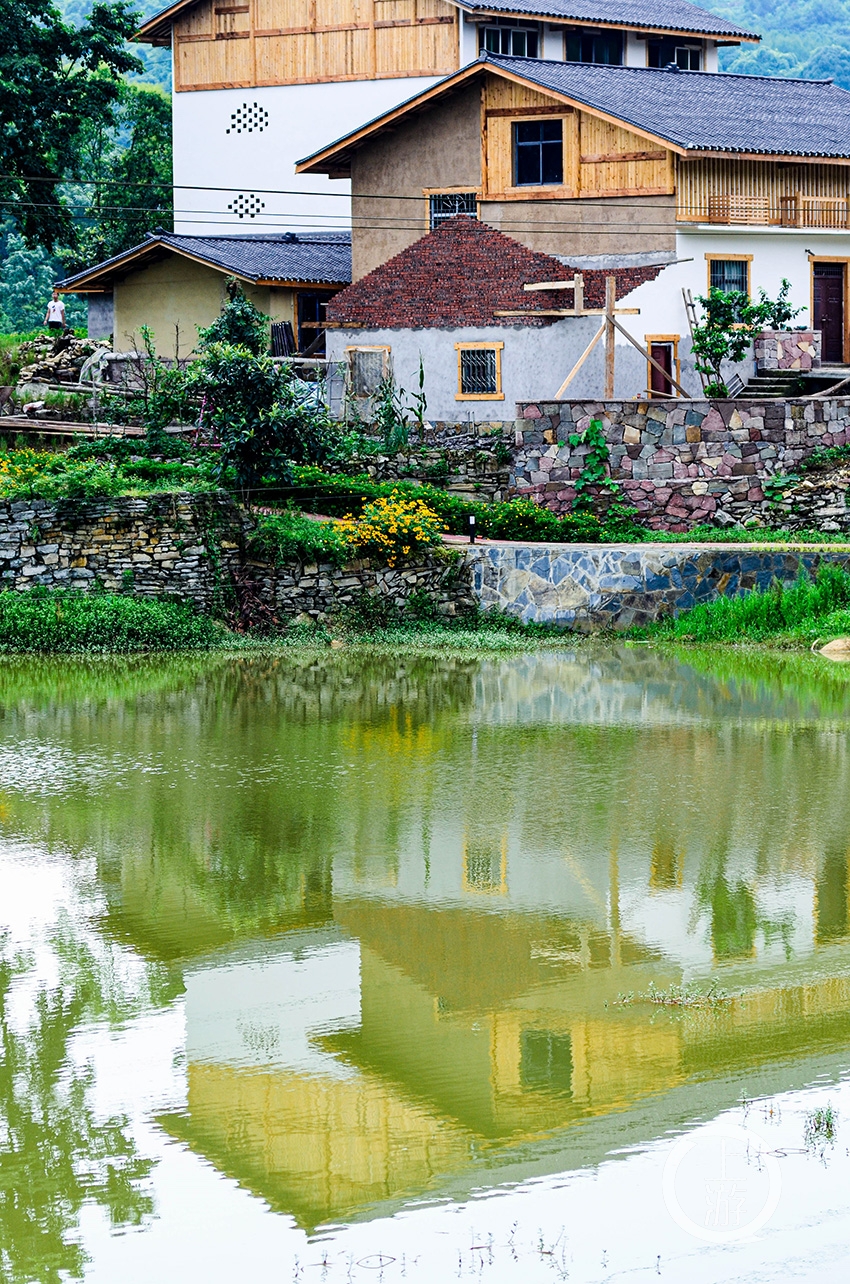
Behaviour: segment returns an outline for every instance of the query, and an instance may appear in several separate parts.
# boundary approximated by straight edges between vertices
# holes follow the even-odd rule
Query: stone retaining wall
[[[401,608],[413,593],[425,595],[440,616],[450,617],[475,606],[476,600],[472,590],[472,570],[463,556],[422,556],[417,563],[393,568],[373,564],[367,558],[341,567],[325,564],[294,564],[280,567],[248,560],[240,577],[245,612],[250,619],[253,602],[272,612],[281,623],[307,618],[321,620],[340,610],[357,604],[365,594],[375,598],[383,606]]]
[[[515,453],[511,484],[513,493],[532,497],[559,513],[570,511],[575,495],[574,483],[581,473],[587,450],[567,444],[570,435],[583,432],[592,418],[600,420],[610,451],[610,475],[622,484],[624,496],[650,528],[683,531],[701,522],[776,522],[776,515],[764,491],[763,482],[771,476],[789,472],[816,448],[845,445],[850,439],[850,397],[815,400],[755,400],[627,402],[562,402],[519,405],[515,431]]]
[[[657,545],[652,546],[482,545],[466,549],[466,558],[472,569],[475,595],[485,608],[498,608],[528,621],[551,623],[588,631],[602,627],[626,629],[722,596],[734,596],[753,587],[767,588],[774,579],[790,586],[803,568],[812,573],[822,561],[835,562],[850,570],[850,551],[805,552],[761,550],[739,546]]]
[[[821,366],[822,332],[813,330],[793,331],[774,330],[760,332],[754,339],[754,352],[757,368],[761,371],[792,371],[797,370],[808,371]]]
[[[241,558],[245,519],[238,507],[226,496],[185,494],[96,500],[24,501],[0,502],[0,588],[26,589],[38,584],[50,587],[89,588],[96,583],[111,591],[129,591],[142,596],[169,594],[193,601],[209,610],[222,584],[228,583]]]

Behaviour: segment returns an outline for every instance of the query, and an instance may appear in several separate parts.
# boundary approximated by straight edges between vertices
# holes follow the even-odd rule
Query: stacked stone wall
[[[816,449],[844,445],[850,441],[850,398],[825,399],[626,402],[562,402],[519,405],[515,429],[514,464],[511,475],[511,493],[530,497],[559,513],[569,512],[575,498],[575,484],[583,471],[587,450],[569,445],[569,435],[583,433],[592,418],[601,422],[610,453],[610,475],[621,484],[625,500],[636,507],[641,519],[652,528],[682,532],[699,523],[776,522],[778,513],[763,486],[774,475],[789,473]]]
[[[238,507],[225,495],[162,495],[136,498],[41,500],[0,502],[0,588],[28,589],[35,585],[84,589],[98,585],[110,591],[130,591],[141,596],[172,595],[210,609],[223,583],[227,583],[240,562],[246,521]]]

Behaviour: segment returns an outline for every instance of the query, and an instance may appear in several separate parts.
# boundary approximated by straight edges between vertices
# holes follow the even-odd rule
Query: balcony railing
[[[772,206],[768,197],[727,194],[711,194],[708,203],[708,221],[713,224],[730,225],[774,225],[784,227],[843,229],[848,228],[848,198],[809,196],[798,193],[780,197],[778,206]]]

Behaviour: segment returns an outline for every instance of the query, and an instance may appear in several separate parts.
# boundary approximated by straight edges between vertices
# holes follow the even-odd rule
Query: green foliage
[[[584,432],[569,435],[568,442],[572,448],[585,447],[586,451],[580,475],[573,483],[576,495],[573,507],[575,511],[592,510],[594,501],[594,492],[604,489],[619,493],[619,486],[610,476],[608,464],[610,453],[601,421],[592,418]]]
[[[256,355],[246,348],[217,342],[204,349],[200,360],[190,368],[187,388],[201,403],[201,426],[219,442],[220,476],[232,475],[240,488],[253,488],[265,483],[284,484],[290,480],[293,462],[321,462],[330,456],[339,438],[339,428],[324,409],[306,403],[289,366],[276,363],[268,355]]]
[[[373,425],[383,442],[385,449],[390,453],[395,453],[409,444],[409,421],[403,394],[397,387],[392,372],[388,371],[380,382],[373,399]]]
[[[761,33],[764,38],[759,46],[743,45],[720,50],[721,70],[744,74],[814,78],[832,78],[843,88],[850,89],[850,39],[850,5],[847,0],[831,0],[825,5],[814,0],[710,0],[704,7],[729,19],[746,30]]]
[[[295,560],[311,563],[321,562],[342,565],[352,557],[352,548],[349,540],[336,522],[320,522],[294,509],[288,509],[281,513],[260,515],[256,529],[249,543],[249,551],[252,555],[280,564]]]
[[[293,469],[291,498],[299,507],[332,515],[360,512],[365,504],[374,499],[398,493],[406,497],[421,499],[440,517],[448,533],[462,535],[468,533],[468,517],[475,514],[477,534],[487,538],[557,542],[605,542],[611,540],[653,538],[653,534],[634,521],[633,510],[614,503],[602,517],[588,511],[573,512],[560,517],[529,499],[515,499],[507,502],[490,504],[468,500],[450,494],[438,487],[407,482],[375,482],[365,474],[349,477],[324,472],[319,467],[303,466]]]
[[[698,605],[671,621],[666,620],[648,630],[650,634],[703,643],[753,641],[782,638],[809,641],[850,632],[850,574],[837,565],[824,563],[813,578],[803,574],[792,587],[786,588],[777,582],[766,590],[755,590],[736,597],[721,597],[712,602]]]
[[[216,488],[217,461],[208,455],[200,454],[184,459],[157,459],[143,455],[144,443],[130,439],[116,439],[111,442],[85,441],[65,453],[24,450],[0,451],[0,499],[33,499],[87,498],[161,492],[209,491]]]
[[[790,282],[783,278],[778,298],[772,301],[762,289],[758,303],[753,303],[744,292],[710,289],[707,296],[697,296],[697,302],[702,306],[703,316],[693,329],[692,347],[697,371],[708,379],[704,392],[710,397],[725,397],[729,393],[722,376],[723,361],[739,362],[745,356],[753,336],[768,325],[779,329],[804,309],[793,309],[789,302]]]
[[[200,346],[202,350],[221,344],[244,348],[257,357],[267,353],[269,348],[270,328],[270,318],[261,312],[248,300],[236,279],[231,277],[226,280],[227,301],[220,316],[208,327],[199,329]]]
[[[804,307],[794,308],[790,305],[789,296],[791,285],[789,279],[783,278],[781,282],[781,287],[776,299],[772,301],[763,289],[759,290],[760,300],[759,305],[762,310],[762,324],[773,329],[781,329],[786,327],[789,321],[794,319],[802,312],[808,310]]]
[[[650,531],[645,533],[645,538],[657,543],[700,543],[764,545],[850,544],[850,534],[846,534],[806,530],[792,531],[785,529],[737,526],[724,528],[707,525],[698,525],[685,532]],[[788,482],[789,478],[776,478],[777,483]]]
[[[113,112],[87,120],[79,140],[80,170],[90,182],[69,188],[69,198],[81,208],[82,222],[72,249],[64,255],[69,272],[115,255],[143,241],[148,230],[159,225],[170,228],[173,222],[172,177],[171,103],[169,97],[158,88],[122,82]]]
[[[720,370],[724,361],[739,362],[747,351],[754,334],[764,327],[765,304],[753,304],[743,291],[723,291],[712,287],[707,296],[696,296],[703,309],[703,318],[694,326],[692,344],[696,370],[707,378],[706,395],[710,397],[724,397],[729,394]]]
[[[216,646],[225,636],[223,627],[191,605],[153,598],[147,599],[96,592],[36,588],[26,592],[0,591],[0,652],[69,653],[126,653],[206,649]]]
[[[74,236],[72,212],[62,195],[61,185],[79,174],[82,139],[89,121],[112,117],[118,99],[122,75],[141,67],[125,43],[136,27],[136,16],[124,0],[93,4],[84,22],[76,28],[64,22],[51,0],[0,0],[0,28],[3,32],[0,57],[0,168],[5,179],[4,196],[8,213],[27,242],[52,252],[57,245],[73,245]]]
[[[19,333],[20,340],[35,337],[35,333],[43,324],[46,309],[55,281],[65,273],[58,259],[39,246],[29,247],[21,234],[15,231],[13,219],[8,216],[0,222],[0,329],[10,336]],[[69,295],[64,297],[67,323],[73,328],[86,325],[87,307],[86,300]]]

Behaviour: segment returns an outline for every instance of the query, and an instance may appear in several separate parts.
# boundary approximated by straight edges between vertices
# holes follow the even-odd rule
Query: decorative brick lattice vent
[[[269,121],[268,111],[255,102],[251,104],[243,103],[231,116],[231,126],[226,130],[227,134],[234,133],[240,134],[244,132],[261,132],[268,127]]]
[[[247,217],[253,219],[265,208],[265,202],[254,194],[239,194],[233,201],[228,204],[228,210],[234,213],[241,219]]]

